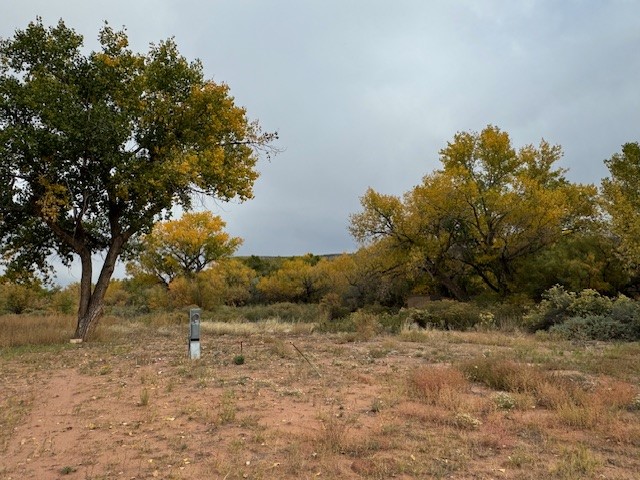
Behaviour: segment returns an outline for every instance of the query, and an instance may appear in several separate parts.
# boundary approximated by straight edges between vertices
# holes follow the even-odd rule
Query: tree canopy
[[[606,208],[610,216],[612,233],[616,236],[619,252],[631,269],[636,271],[640,266],[640,215],[640,144],[636,142],[623,144],[621,152],[615,154],[605,162],[610,172],[610,177],[603,180],[602,185]]]
[[[523,260],[555,242],[564,234],[578,227],[580,218],[591,215],[593,187],[570,184],[564,177],[564,171],[554,166],[561,156],[561,149],[542,140],[538,146],[528,145],[515,151],[507,133],[490,124],[480,133],[460,132],[439,152],[443,168],[425,176],[420,184],[400,198],[378,193],[371,189],[362,198],[363,211],[352,216],[350,229],[356,239],[365,243],[385,240],[389,251],[401,252],[408,269],[429,275],[433,288],[460,300],[467,299],[471,292],[483,287],[503,297],[508,294]]]
[[[226,224],[220,217],[206,212],[187,212],[179,219],[160,222],[156,223],[151,233],[143,236],[140,242],[141,250],[136,259],[127,265],[127,270],[131,273],[145,273],[153,276],[168,287],[171,282],[179,275],[191,277],[202,271],[214,262],[231,256],[242,243],[240,238],[231,236],[223,230]]]
[[[84,54],[83,38],[61,20],[56,26],[46,27],[39,18],[0,43],[0,249],[9,272],[44,271],[51,254],[55,253],[67,263],[77,254],[82,264],[81,291],[76,337],[84,338],[100,312],[104,295],[117,260],[133,237],[146,232],[176,204],[189,211],[195,193],[225,200],[251,198],[253,184],[258,175],[255,167],[259,151],[268,151],[276,135],[262,132],[259,124],[248,120],[245,109],[236,105],[227,85],[205,79],[201,63],[183,58],[172,38],[152,45],[146,54],[135,53],[129,48],[127,34],[105,25],[99,33],[100,50]],[[93,288],[92,255],[101,251],[105,259]]]

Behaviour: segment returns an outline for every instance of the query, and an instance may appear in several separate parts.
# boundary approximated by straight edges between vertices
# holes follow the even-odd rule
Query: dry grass
[[[444,405],[451,409],[455,409],[458,405],[461,394],[469,390],[469,384],[463,375],[461,371],[448,366],[431,366],[427,367],[422,367],[410,372],[408,380],[409,390],[414,396],[428,404],[433,405]]]
[[[0,354],[0,478],[52,478],[65,475],[88,479],[145,478],[188,479],[192,478],[269,479],[503,478],[512,480],[599,478],[634,479],[640,469],[640,409],[636,408],[640,378],[637,345],[576,345],[518,334],[421,331],[407,331],[395,337],[367,334],[347,343],[343,335],[311,333],[312,324],[265,322],[202,323],[202,359],[187,359],[185,319],[169,315],[137,320],[104,319],[94,340],[78,346],[67,344],[73,321],[68,319],[66,335],[41,348],[5,346]],[[5,317],[2,322],[26,321],[35,326],[40,319]],[[241,342],[245,364],[235,365]],[[292,348],[292,342],[309,358],[310,364]],[[612,358],[621,364],[620,370],[613,369]]]
[[[267,319],[267,320],[256,322],[236,322],[232,323],[220,322],[203,322],[201,326],[202,333],[216,335],[233,335],[237,336],[257,334],[309,334],[314,328],[314,323],[295,323],[281,322],[276,319]]]
[[[0,317],[0,348],[30,345],[49,345],[67,342],[75,328],[75,320],[73,316],[63,315],[46,315],[38,316],[16,315],[5,315]]]

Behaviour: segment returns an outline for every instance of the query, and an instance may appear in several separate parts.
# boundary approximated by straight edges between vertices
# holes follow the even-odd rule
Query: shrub
[[[4,284],[0,284],[0,310],[15,314],[20,314],[30,310],[38,309],[39,305],[39,301],[40,292],[34,287],[19,284],[8,283]]]
[[[435,405],[439,404],[451,394],[456,396],[468,389],[468,383],[461,371],[451,367],[424,367],[413,370],[408,377],[408,382],[409,392],[420,400],[428,404]]]
[[[217,307],[213,312],[212,317],[212,321],[225,322],[257,322],[269,319],[277,319],[284,322],[297,323],[313,323],[318,322],[323,318],[321,307],[316,304],[301,304],[283,302],[267,305],[248,305],[236,307],[224,306]]]
[[[493,399],[497,407],[504,410],[509,410],[513,409],[516,405],[516,401],[514,397],[510,394],[506,392],[498,392],[494,395]]]
[[[346,317],[340,318],[332,320],[325,319],[317,325],[316,331],[320,333],[327,333],[350,332],[355,332],[355,327],[351,315]]]
[[[532,308],[532,301],[527,297],[520,295],[513,295],[509,300],[502,303],[495,303],[487,305],[487,309],[493,314],[493,321],[496,327],[501,330],[513,330],[522,325],[523,316]]]
[[[620,296],[614,300],[606,297],[593,290],[587,289],[579,293],[567,292],[561,286],[555,286],[545,293],[541,302],[533,313],[526,317],[526,324],[532,330],[547,329],[567,339],[584,340],[616,340],[631,341],[640,339],[640,304],[624,296]]]
[[[322,298],[320,302],[320,307],[321,311],[325,314],[328,320],[333,320],[343,318],[347,316],[351,311],[348,307],[343,304],[342,298],[338,294],[334,293],[329,293]]]
[[[567,339],[576,340],[596,340],[609,341],[613,340],[632,341],[640,338],[640,323],[627,323],[602,315],[590,315],[586,317],[573,317],[561,324],[553,326],[550,331],[557,334]]]
[[[79,301],[79,284],[72,284],[63,289],[59,289],[52,292],[50,296],[50,308],[55,312],[65,314],[72,314],[77,310]]]
[[[398,313],[394,314],[388,313],[384,313],[380,315],[379,321],[382,328],[385,332],[392,334],[399,334],[406,323],[404,316]]]
[[[591,289],[585,289],[576,296],[567,308],[567,313],[572,316],[579,317],[586,317],[590,315],[608,315],[611,311],[613,301],[611,299],[602,295],[596,291]]]
[[[563,322],[568,316],[567,312],[572,303],[575,301],[576,295],[574,292],[567,292],[561,285],[556,285],[542,294],[542,301],[532,313],[525,317],[525,324],[531,331],[543,330],[547,330],[554,325]]]
[[[531,366],[514,362],[503,358],[495,357],[481,358],[471,359],[460,364],[459,368],[466,376],[471,381],[482,383],[491,388],[498,391],[521,393],[532,393],[537,392],[539,388],[545,381],[545,376],[539,369]]]
[[[437,328],[447,330],[467,330],[472,328],[481,322],[481,313],[484,313],[476,304],[460,302],[452,300],[439,300],[430,302],[420,309],[413,309],[405,311],[406,321],[415,323],[423,328]]]
[[[635,324],[637,325],[640,320],[640,305],[638,302],[634,301],[623,295],[620,295],[613,304],[609,315],[614,320],[624,323]]]
[[[360,310],[360,311],[355,312],[350,316],[357,334],[360,340],[368,340],[382,332],[382,326],[379,321],[379,316],[375,314]]]

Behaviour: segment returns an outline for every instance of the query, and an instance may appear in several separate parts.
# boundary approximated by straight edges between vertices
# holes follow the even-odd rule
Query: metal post
[[[200,359],[200,323],[201,309],[195,308],[197,309],[190,309],[189,314],[190,324],[189,333],[189,357],[192,359]]]

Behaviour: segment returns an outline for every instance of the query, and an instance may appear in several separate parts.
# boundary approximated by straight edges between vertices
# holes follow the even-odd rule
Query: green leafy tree
[[[432,283],[454,298],[464,300],[482,288],[504,297],[511,292],[523,260],[551,245],[568,232],[578,228],[581,221],[593,214],[594,187],[570,184],[564,177],[564,170],[553,167],[561,156],[561,149],[542,140],[537,148],[529,144],[517,151],[512,146],[508,134],[493,126],[489,126],[479,133],[458,133],[439,154],[443,168],[424,177],[423,182],[400,198],[369,190],[362,199],[363,211],[351,217],[351,233],[364,244],[385,240],[389,251],[404,255],[408,270],[428,275]]]
[[[602,190],[607,211],[610,217],[610,227],[618,242],[618,251],[631,271],[637,272],[640,267],[640,209],[640,146],[638,142],[623,144],[621,152],[615,154],[605,162],[610,172],[610,177],[603,180],[602,185]]]
[[[521,270],[527,275],[519,275],[517,279],[517,290],[525,293],[532,298],[539,299],[544,291],[558,284],[572,291],[591,289],[607,295],[614,295],[624,290],[629,280],[629,276],[621,260],[615,251],[615,244],[610,235],[593,231],[587,231],[572,235],[564,236],[552,246],[529,258],[521,264]]]
[[[231,236],[223,230],[226,224],[220,217],[207,212],[187,212],[179,219],[160,222],[155,225],[151,233],[143,236],[140,242],[141,250],[137,259],[127,265],[127,270],[133,274],[151,274],[167,287],[178,276],[192,277],[217,261],[231,256],[243,242],[240,238]]]
[[[167,214],[175,204],[189,211],[194,193],[223,199],[251,199],[253,184],[258,175],[254,168],[260,151],[269,151],[275,134],[264,134],[257,123],[248,120],[245,109],[236,106],[227,86],[205,79],[200,61],[188,62],[170,39],[151,46],[145,55],[130,51],[126,33],[106,26],[99,32],[100,50],[84,54],[83,38],[61,21],[48,29],[39,18],[0,43],[0,247],[9,271],[45,271],[52,252],[68,263],[77,255],[82,268],[76,337],[85,338],[101,314],[104,296],[118,258],[126,251],[131,239],[142,233],[148,233],[155,222]],[[101,252],[105,258],[94,285],[92,255]]]

